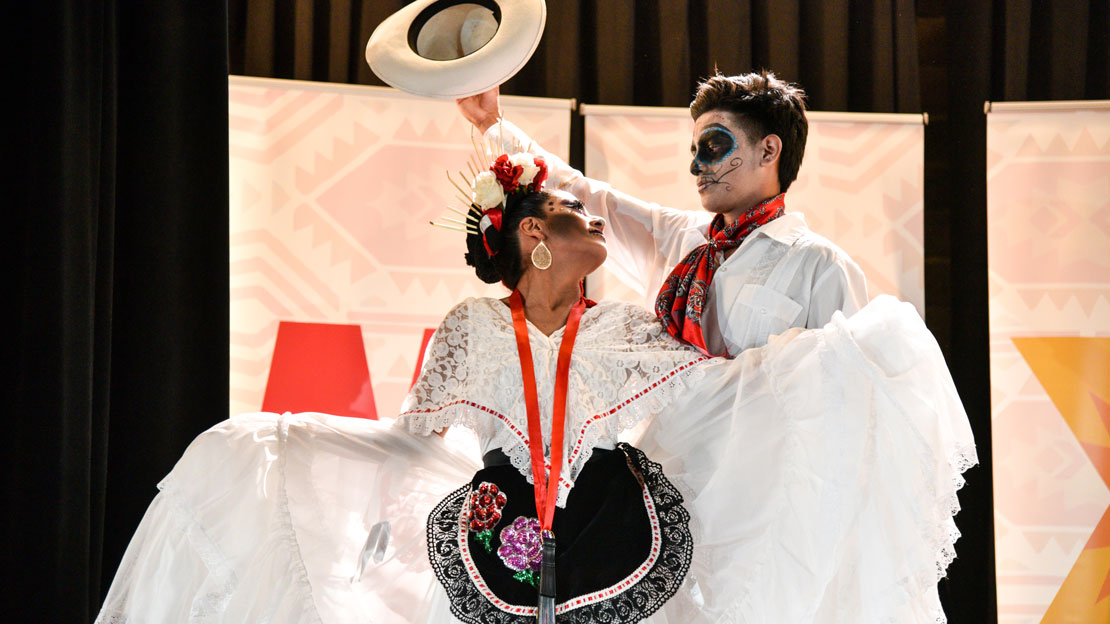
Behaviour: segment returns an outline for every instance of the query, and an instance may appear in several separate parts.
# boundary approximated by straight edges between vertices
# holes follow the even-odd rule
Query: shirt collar
[[[802,213],[787,213],[769,222],[754,231],[751,236],[764,235],[784,244],[791,245],[809,229]]]
[[[766,236],[787,245],[791,245],[809,229],[802,213],[788,212],[782,216],[769,222],[753,231],[748,238]],[[682,232],[698,232],[702,238],[708,240],[708,232],[713,216],[706,212],[704,221],[696,225],[684,228]]]

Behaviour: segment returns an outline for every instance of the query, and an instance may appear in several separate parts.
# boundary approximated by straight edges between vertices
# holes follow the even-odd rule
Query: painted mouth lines
[[[707,175],[699,176],[697,184],[697,189],[699,193],[703,192],[711,186],[724,183],[723,179],[730,174],[738,169],[740,165],[736,165],[718,175]]]

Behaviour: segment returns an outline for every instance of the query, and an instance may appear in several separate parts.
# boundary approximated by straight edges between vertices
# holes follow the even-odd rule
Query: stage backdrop
[[[471,152],[470,127],[451,102],[408,96],[392,89],[234,77],[229,80],[230,120],[231,414],[266,409],[316,410],[365,417],[394,417],[412,381],[423,343],[451,306],[466,297],[503,293],[502,287],[484,285],[462,261],[465,245],[462,233],[430,227],[428,221],[446,213],[445,204],[458,205],[444,172],[461,170]],[[506,96],[501,99],[508,116],[529,129],[544,146],[566,159],[569,146],[571,101]]]
[[[1110,622],[1110,257],[1110,103],[994,103],[987,117],[988,237],[990,356],[996,556],[999,622],[1006,624]]]
[[[810,112],[806,153],[798,176],[787,195],[787,211],[803,212],[810,228],[836,243],[858,263],[867,277],[869,295],[892,294],[910,302],[924,315],[923,188],[923,115]],[[692,123],[688,109],[584,105],[580,108],[585,117],[586,175],[610,182],[616,188],[646,200],[679,209],[702,210],[692,176],[689,172]],[[637,292],[604,269],[589,280],[591,295],[623,298],[653,307],[659,284],[652,285],[646,292]]]

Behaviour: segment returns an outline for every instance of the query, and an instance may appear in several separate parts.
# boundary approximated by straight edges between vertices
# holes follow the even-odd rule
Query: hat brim
[[[497,30],[489,42],[469,55],[450,60],[433,60],[420,56],[409,44],[409,34],[413,23],[426,8],[440,0],[420,0],[409,5],[389,17],[376,28],[367,43],[366,59],[373,72],[386,83],[407,93],[436,98],[460,98],[484,92],[505,82],[524,66],[537,48],[543,32],[546,18],[546,6],[544,0],[494,0],[502,16]]]

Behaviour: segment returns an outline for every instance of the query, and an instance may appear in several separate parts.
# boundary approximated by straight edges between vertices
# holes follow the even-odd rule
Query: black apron
[[[681,494],[664,476],[660,467],[633,446],[621,443],[616,450],[595,449],[569,492],[565,508],[556,508],[552,527],[556,537],[556,618],[559,623],[598,622],[631,623],[645,619],[663,605],[681,586],[689,567],[694,544]],[[500,450],[488,453],[471,483],[451,493],[432,510],[427,525],[429,560],[450,601],[452,614],[468,624],[523,624],[536,621],[537,589],[529,575],[509,567],[499,554],[502,532],[518,518],[536,518],[533,487]],[[484,537],[472,527],[473,502],[483,484],[503,495],[504,507],[482,505],[481,521],[494,516],[498,521]]]

